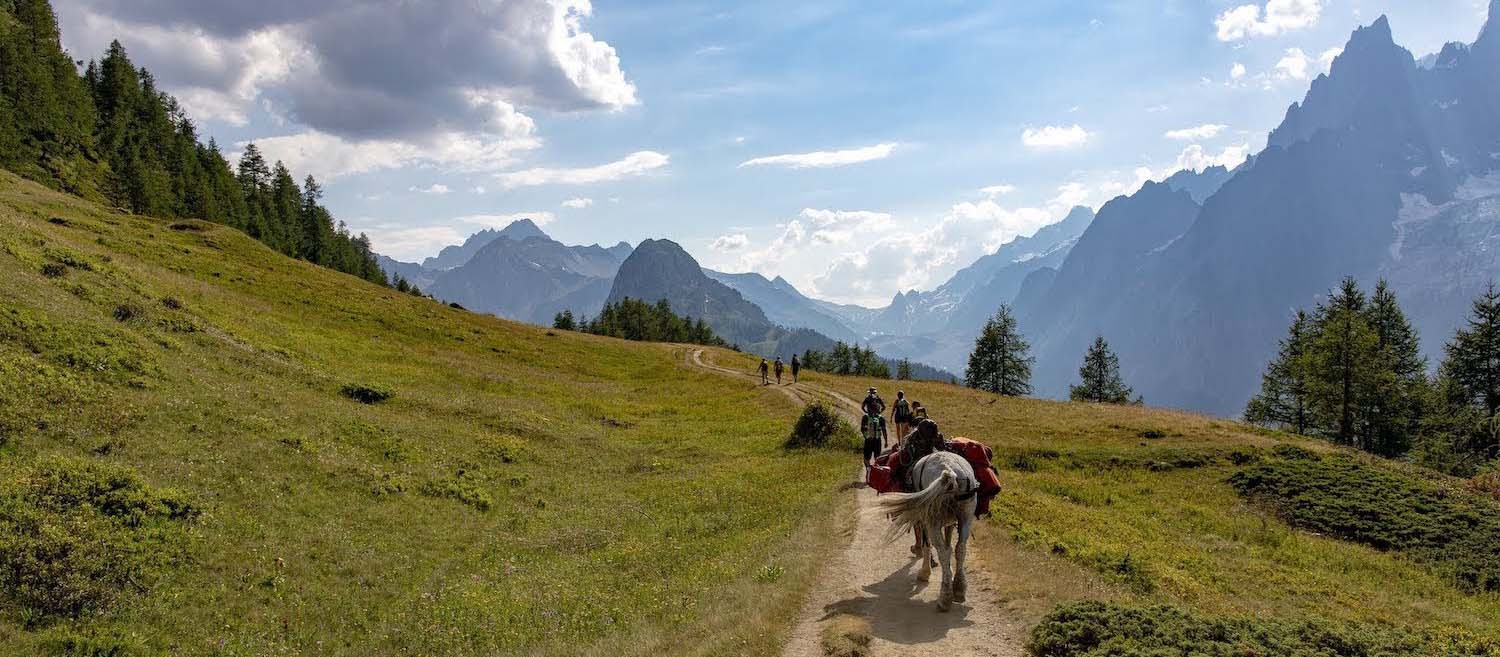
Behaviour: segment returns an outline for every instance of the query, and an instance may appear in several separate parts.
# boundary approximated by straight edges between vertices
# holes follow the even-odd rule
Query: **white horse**
[[[922,563],[917,579],[927,582],[931,573],[930,549],[936,547],[943,580],[937,605],[939,611],[949,611],[952,602],[965,602],[967,585],[965,571],[966,546],[972,531],[979,486],[971,465],[962,457],[951,452],[937,451],[917,461],[912,472],[918,493],[882,495],[878,503],[887,512],[891,514],[895,523],[889,534],[892,539],[911,528],[922,531],[926,538],[918,556]],[[951,529],[957,525],[957,543],[952,542]]]

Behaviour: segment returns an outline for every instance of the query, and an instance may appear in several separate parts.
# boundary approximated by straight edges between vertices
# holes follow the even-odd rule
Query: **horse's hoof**
[[[917,580],[921,582],[927,582],[930,578],[930,574],[928,573],[919,572],[917,575]]]
[[[937,608],[939,612],[947,612],[951,610],[952,602],[946,599],[939,599],[937,604]]]
[[[966,594],[963,590],[959,589],[955,589],[952,598],[954,602],[961,603],[966,603]]]

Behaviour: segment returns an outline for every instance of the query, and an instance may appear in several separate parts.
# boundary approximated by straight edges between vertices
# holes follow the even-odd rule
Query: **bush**
[[[349,398],[364,404],[376,404],[387,400],[393,396],[393,392],[384,386],[351,383],[344,385],[341,389],[341,394]]]
[[[785,443],[785,447],[790,449],[835,447],[858,448],[858,435],[855,429],[847,422],[840,418],[832,407],[822,402],[814,402],[805,407]]]
[[[1238,472],[1228,480],[1242,496],[1267,505],[1290,525],[1387,550],[1407,552],[1452,579],[1459,588],[1469,591],[1500,591],[1500,503],[1480,496],[1443,488],[1437,484],[1380,466],[1361,463],[1344,456],[1306,458],[1299,452],[1287,450],[1288,455]]]
[[[488,511],[494,504],[493,498],[483,486],[487,478],[475,472],[466,470],[459,470],[455,475],[432,480],[423,484],[419,491],[423,496],[452,499],[471,506],[481,511]]]
[[[32,626],[60,618],[74,618],[108,610],[130,590],[147,588],[156,571],[174,557],[179,534],[175,525],[198,516],[199,509],[178,492],[148,489],[130,469],[75,460],[47,459],[0,492],[0,592],[21,609],[23,620]]]
[[[1500,644],[1470,638],[1421,634],[1386,626],[1309,620],[1288,621],[1205,616],[1166,606],[1141,607],[1093,601],[1064,604],[1053,610],[1031,631],[1026,648],[1029,654],[1039,657],[1128,657],[1273,655],[1297,657],[1382,656],[1429,654],[1475,657],[1494,657],[1500,654]]]

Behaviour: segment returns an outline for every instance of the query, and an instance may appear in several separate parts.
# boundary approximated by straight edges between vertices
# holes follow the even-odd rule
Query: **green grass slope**
[[[813,374],[811,378],[852,396],[875,384],[890,401],[897,387],[925,405],[946,434],[976,438],[994,448],[1004,490],[972,553],[997,577],[1002,603],[1036,629],[1034,646],[1041,655],[1218,654],[1431,654],[1500,655],[1500,583],[1493,569],[1500,538],[1500,502],[1469,482],[1304,439],[1197,415],[1158,409],[1007,398],[941,384],[862,380]],[[1121,607],[1073,609],[1057,606],[1079,601],[1107,602]],[[1128,636],[1109,636],[1125,627],[1148,628]]]
[[[848,454],[784,452],[779,446],[798,410],[778,394],[688,368],[677,348],[548,331],[453,309],[281,256],[230,228],[202,222],[168,222],[114,213],[0,172],[0,536],[0,654],[227,655],[773,654],[827,536],[838,483],[848,478]],[[385,401],[357,402],[359,387],[390,392]]]

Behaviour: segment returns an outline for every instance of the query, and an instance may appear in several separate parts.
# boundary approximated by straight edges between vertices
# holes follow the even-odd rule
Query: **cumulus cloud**
[[[1233,82],[1239,80],[1245,76],[1247,72],[1247,68],[1242,63],[1236,62],[1232,66],[1230,72],[1230,78]]]
[[[1257,3],[1237,6],[1220,13],[1215,20],[1216,35],[1219,41],[1236,41],[1258,36],[1271,36],[1312,26],[1318,21],[1323,7],[1320,0],[1268,0],[1263,7]]]
[[[585,197],[576,197],[565,200],[561,204],[562,207],[574,209],[580,209],[589,207],[594,203],[593,199]]]
[[[980,194],[990,198],[1011,194],[1015,192],[1017,188],[1009,184],[1000,184],[983,187],[979,189]]]
[[[1174,164],[1175,168],[1166,175],[1182,170],[1188,170],[1201,171],[1212,166],[1223,166],[1232,169],[1238,166],[1246,160],[1249,154],[1249,144],[1242,144],[1226,146],[1216,154],[1206,151],[1201,145],[1195,144],[1188,146],[1178,155]]]
[[[1302,49],[1293,47],[1286,50],[1284,55],[1275,65],[1273,71],[1273,78],[1284,80],[1307,80],[1311,60]]]
[[[742,233],[722,235],[713,240],[710,246],[713,250],[723,252],[732,252],[741,250],[748,246],[749,240],[748,236]]]
[[[576,168],[552,168],[542,167],[496,174],[496,178],[507,188],[555,184],[578,185],[618,180],[641,175],[665,166],[669,163],[669,156],[655,151],[638,151],[616,161],[596,166]]]
[[[460,171],[480,171],[497,169],[514,163],[517,152],[538,147],[541,141],[528,135],[515,138],[498,140],[484,136],[453,132],[440,133],[416,142],[384,139],[350,140],[314,130],[294,134],[258,139],[254,143],[270,160],[281,160],[294,171],[310,173],[321,179],[331,179],[347,175],[412,166],[433,166]],[[242,149],[248,142],[238,142],[236,146]]]
[[[793,154],[785,154],[753,158],[740,163],[739,167],[768,166],[782,166],[793,169],[838,167],[888,158],[897,147],[897,143],[882,143],[866,147],[842,150],[821,151]]]
[[[1168,131],[1164,136],[1169,139],[1180,140],[1191,140],[1210,139],[1216,136],[1228,126],[1221,124],[1203,124],[1198,126]]]
[[[68,48],[79,58],[101,52],[118,35],[136,61],[153,71],[162,87],[176,94],[192,117],[244,125],[248,112],[261,105],[305,129],[297,138],[337,149],[350,162],[325,168],[348,173],[386,167],[385,162],[455,165],[477,170],[509,164],[508,154],[536,143],[534,124],[521,108],[542,108],[558,111],[615,110],[638,104],[635,87],[626,77],[615,48],[585,30],[592,8],[588,0],[508,0],[504,2],[368,0],[261,0],[251,3],[228,0],[78,0],[57,6]]]
[[[1050,125],[1039,128],[1026,128],[1022,135],[1022,143],[1029,148],[1041,150],[1071,148],[1084,144],[1093,135],[1077,124],[1069,126],[1054,126]]]
[[[428,186],[422,187],[413,186],[409,188],[409,191],[426,194],[443,195],[450,193],[450,187],[440,183],[435,183]]]
[[[1333,62],[1343,51],[1343,47],[1334,47],[1325,50],[1319,55],[1318,60],[1321,70],[1325,72],[1330,70]]]

